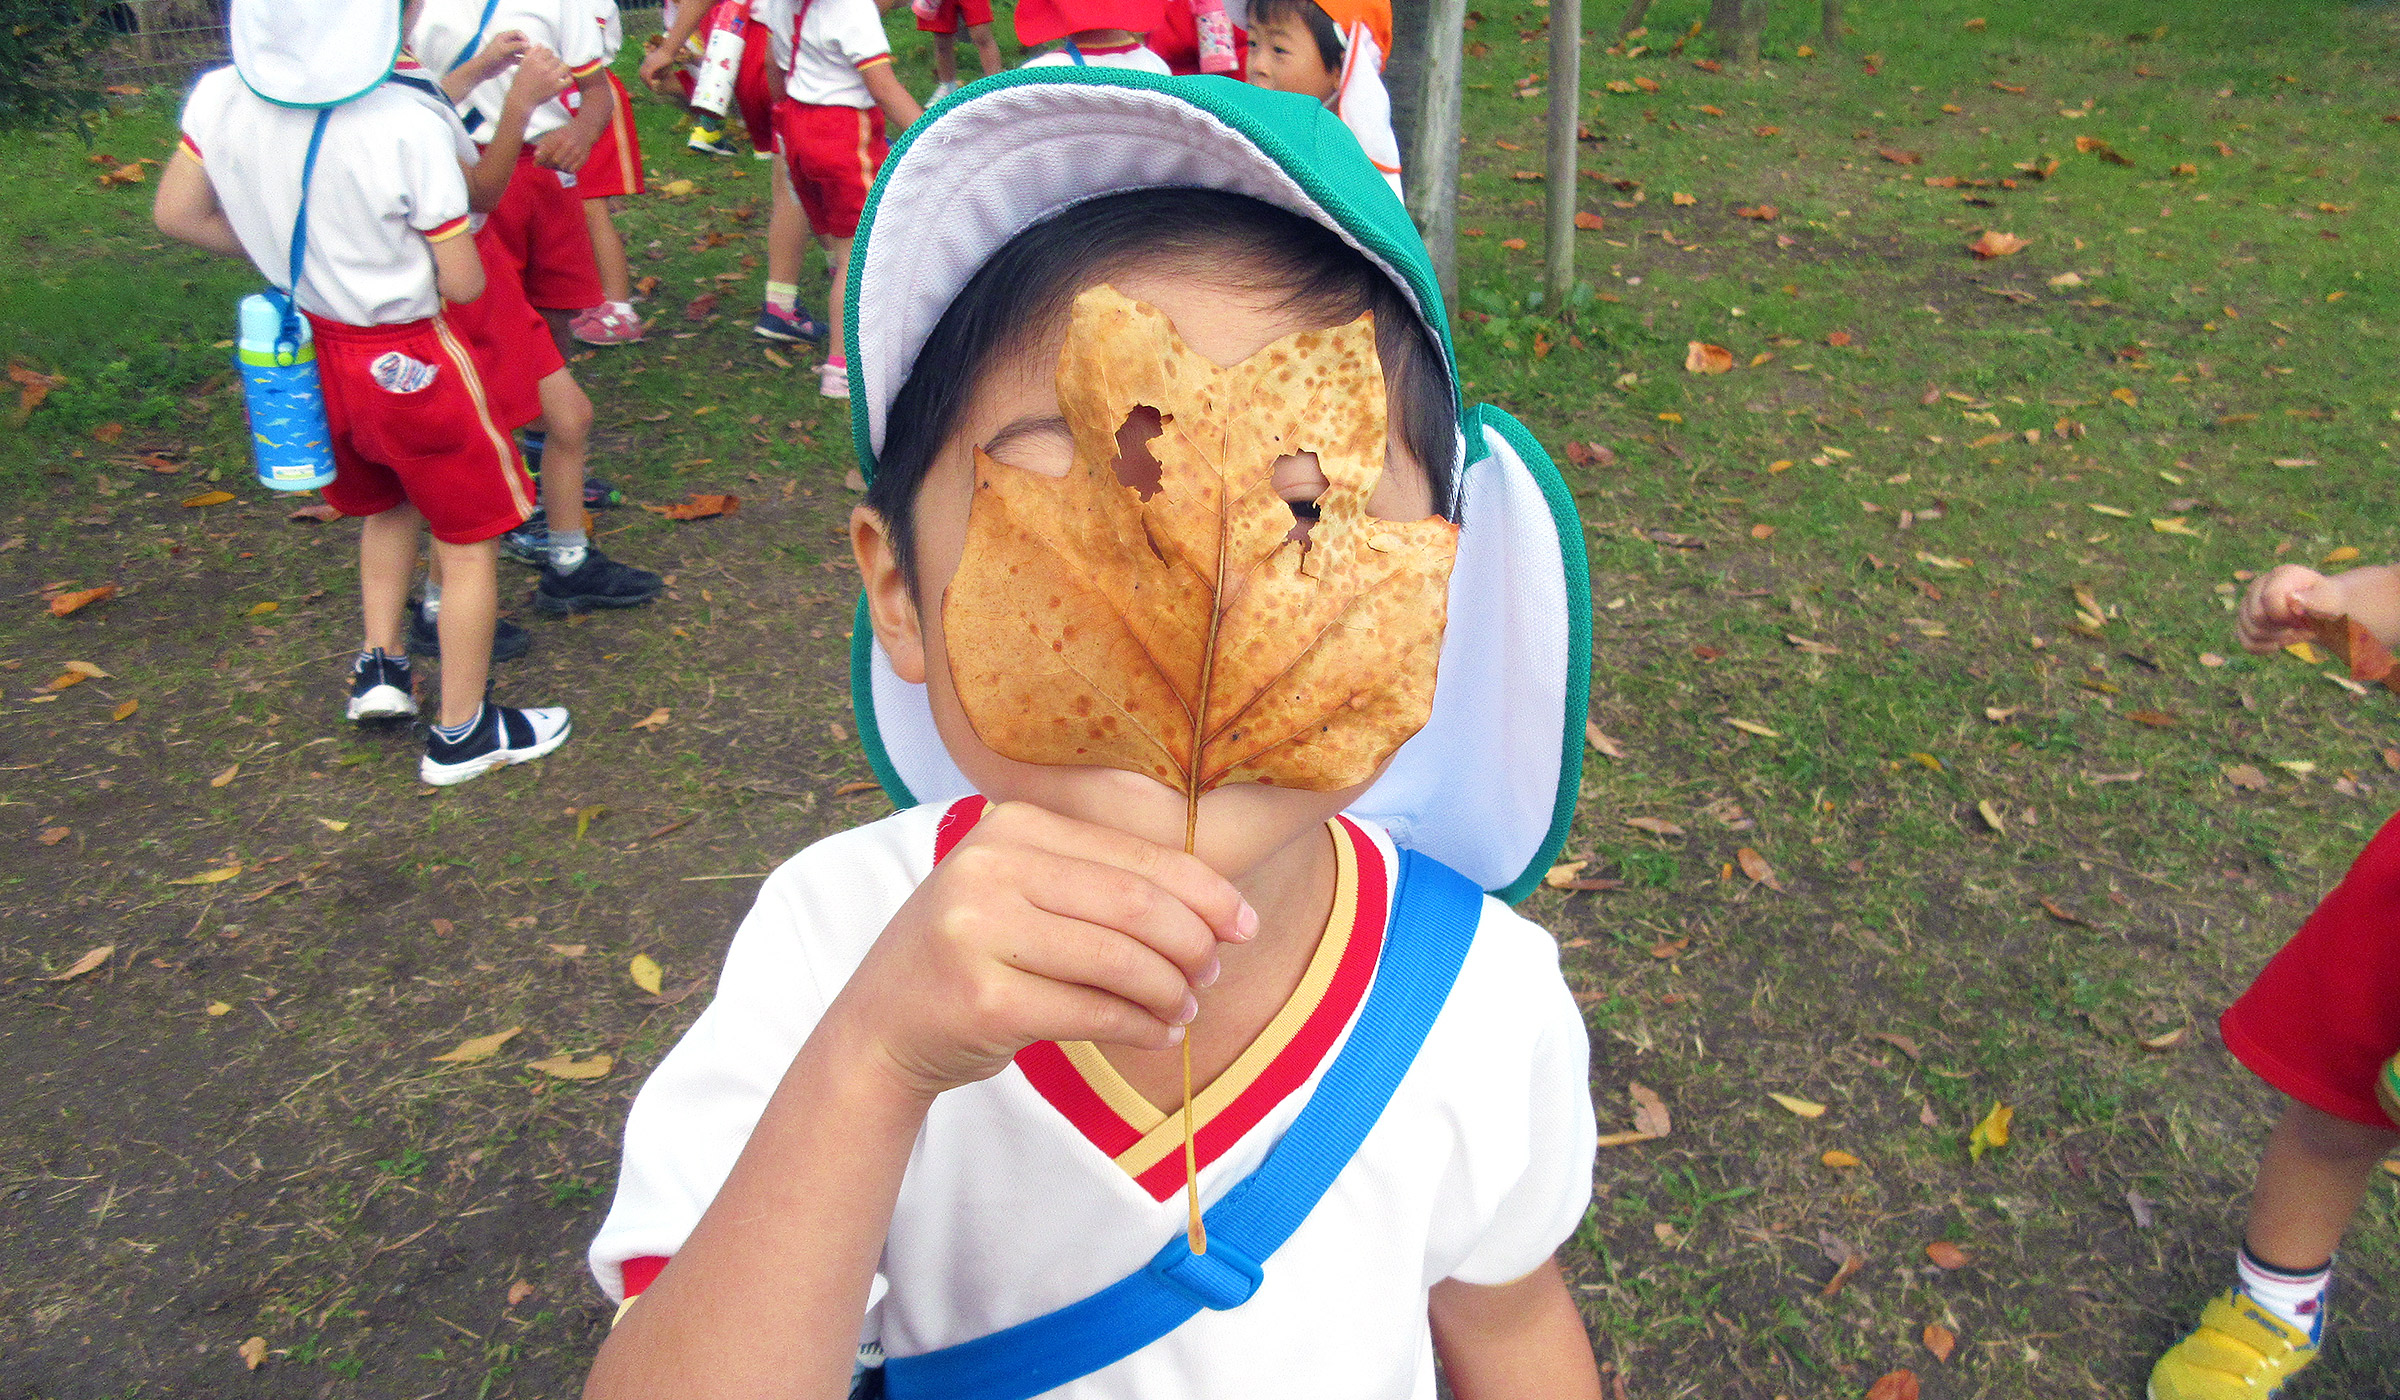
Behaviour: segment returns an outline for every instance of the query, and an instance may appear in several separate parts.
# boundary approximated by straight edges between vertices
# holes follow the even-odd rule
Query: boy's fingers
[[[1039,1028],[1039,1038],[1057,1041],[1084,1041],[1158,1050],[1175,1044],[1183,1038],[1184,1028],[1170,1025],[1138,1005],[1089,986],[1057,982],[1033,982],[1029,979],[1025,1009],[1027,1028]]]
[[[1133,938],[1178,967],[1187,979],[1196,979],[1215,958],[1219,939],[1200,916],[1164,887],[1115,866],[1041,852],[1014,853],[1014,860],[1022,874],[1021,891],[1030,904],[1052,915],[1110,929]]]
[[[1143,943],[1110,928],[1062,917],[1037,919],[1015,931],[1007,946],[993,951],[1002,962],[1045,983],[1085,987],[1136,1006],[1163,1025],[1187,1022],[1197,1008],[1184,970]]]
[[[986,814],[985,825],[999,818],[999,832],[1046,850],[1070,854],[1087,861],[1112,866],[1141,877],[1169,893],[1205,922],[1221,940],[1245,941],[1256,932],[1258,918],[1232,884],[1194,856],[1116,830],[1068,818],[1028,804],[1007,804]]]

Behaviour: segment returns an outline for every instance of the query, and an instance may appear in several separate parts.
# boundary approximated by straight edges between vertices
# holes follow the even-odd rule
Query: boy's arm
[[[545,135],[536,142],[536,162],[547,168],[572,173],[583,165],[600,131],[609,121],[614,103],[605,65],[597,65],[574,80],[581,104],[567,125]]]
[[[889,61],[873,63],[861,70],[861,78],[892,126],[894,138],[922,117],[922,107],[900,82]]]
[[[199,159],[185,146],[179,145],[160,177],[153,210],[154,223],[163,234],[214,252],[240,257],[247,255],[223,210]]]
[[[688,0],[679,8],[675,23],[659,45],[645,53],[638,70],[639,79],[646,86],[656,89],[660,75],[678,59],[691,39],[715,8],[714,1]]]
[[[573,84],[564,62],[548,49],[538,46],[526,51],[508,91],[501,114],[477,164],[467,170],[471,209],[478,213],[489,213],[498,206],[514,173],[529,116],[540,105]]]
[[[486,277],[474,239],[467,236],[461,228],[430,242],[435,265],[437,290],[446,301],[456,303],[470,302],[478,299],[485,289]]]
[[[1433,1341],[1458,1400],[1502,1400],[1538,1396],[1548,1400],[1601,1400],[1602,1390],[1592,1347],[1582,1319],[1553,1257],[1527,1276],[1511,1283],[1485,1287],[1450,1278],[1433,1286],[1429,1308]]]
[[[533,47],[531,39],[521,31],[509,30],[488,38],[481,49],[465,63],[443,75],[440,85],[454,103],[463,103],[474,88],[504,69]]]
[[[2311,618],[2347,616],[2357,621],[2388,647],[2400,647],[2400,566],[2368,566],[2329,577],[2307,567],[2287,564],[2275,567],[2253,581],[2237,608],[2236,633],[2243,647],[2260,655],[2311,636]]]

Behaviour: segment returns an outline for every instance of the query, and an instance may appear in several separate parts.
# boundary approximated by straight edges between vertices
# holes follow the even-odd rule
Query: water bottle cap
[[[243,348],[261,352],[273,350],[283,332],[283,316],[279,299],[259,292],[245,297],[240,304],[239,333]],[[310,329],[304,316],[298,319],[298,343],[304,345],[311,340]]]

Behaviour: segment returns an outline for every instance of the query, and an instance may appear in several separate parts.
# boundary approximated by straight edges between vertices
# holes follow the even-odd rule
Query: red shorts
[[[2376,834],[2341,881],[2219,1020],[2227,1048],[2261,1079],[2294,1099],[2335,1116],[2380,1129],[2394,1126],[2379,1107],[2374,1086],[2382,1064],[2400,1050],[2400,817],[2394,817]]]
[[[785,97],[775,107],[776,144],[787,165],[794,190],[813,234],[831,238],[850,238],[855,234],[871,184],[888,150],[884,135],[884,118],[880,110],[806,104]]]
[[[535,165],[531,145],[524,148],[500,204],[490,215],[477,245],[483,251],[487,278],[508,275],[517,281],[525,300],[537,309],[579,311],[597,305],[604,299],[582,204],[574,189],[561,183],[557,172]]]
[[[310,317],[337,475],[322,497],[345,515],[368,516],[411,503],[424,515],[436,540],[463,545],[493,538],[523,522],[534,508],[534,490],[511,435],[514,426],[495,415],[485,392],[486,373],[468,344],[439,316],[400,324],[362,327]]]
[[[566,365],[545,320],[526,300],[520,285],[501,268],[506,256],[487,225],[475,238],[487,271],[485,292],[476,301],[447,305],[443,316],[465,340],[486,369],[486,389],[495,417],[511,430],[541,416],[538,383]]]
[[[933,20],[917,17],[916,26],[919,31],[938,34],[956,34],[963,23],[967,27],[991,25],[995,20],[989,0],[944,0]]]
[[[768,152],[774,149],[774,107],[782,96],[782,83],[773,70],[770,32],[764,22],[749,21],[745,36],[745,45],[734,89],[735,102],[754,150]]]
[[[609,92],[613,106],[608,123],[601,129],[583,165],[578,169],[573,193],[585,200],[643,193],[644,188],[641,151],[626,89],[613,72],[607,72]]]

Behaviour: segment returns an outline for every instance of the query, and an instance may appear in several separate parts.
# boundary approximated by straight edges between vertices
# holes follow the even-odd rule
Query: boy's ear
[[[855,507],[849,524],[852,544],[873,629],[900,680],[922,685],[926,678],[925,648],[915,601],[891,542],[889,527],[877,511],[863,505]]]

